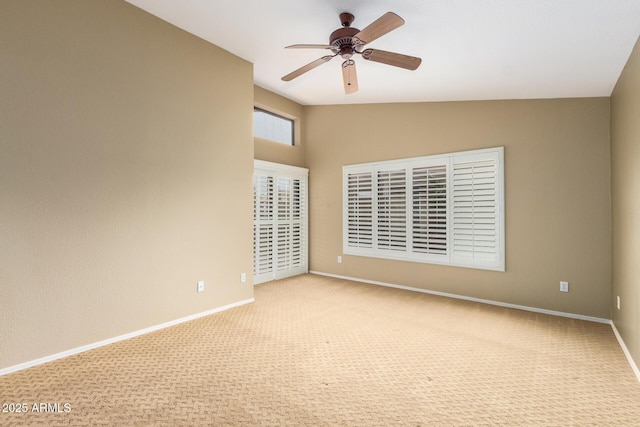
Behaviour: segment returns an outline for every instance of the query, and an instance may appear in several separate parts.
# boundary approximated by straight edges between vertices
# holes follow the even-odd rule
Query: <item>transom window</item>
[[[254,136],[265,139],[282,143],[288,145],[294,146],[294,120],[287,118],[271,112],[254,107]]]
[[[382,162],[343,166],[343,252],[348,255],[366,256],[409,261],[452,265],[501,271],[505,271],[504,240],[504,174],[503,147]]]

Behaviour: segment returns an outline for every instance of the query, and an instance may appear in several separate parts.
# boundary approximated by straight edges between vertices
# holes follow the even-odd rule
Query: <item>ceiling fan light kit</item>
[[[388,12],[362,30],[351,27],[355,17],[349,13],[340,13],[340,20],[342,27],[331,33],[328,45],[310,44],[301,44],[286,46],[287,49],[295,48],[328,49],[334,54],[324,56],[282,77],[282,81],[289,81],[317,67],[339,55],[344,61],[342,67],[344,89],[346,94],[355,93],[358,89],[355,60],[351,59],[357,54],[361,55],[365,60],[386,64],[410,70],[416,70],[422,62],[420,58],[397,53],[368,48],[363,50],[364,46],[404,24],[404,20],[392,12]]]

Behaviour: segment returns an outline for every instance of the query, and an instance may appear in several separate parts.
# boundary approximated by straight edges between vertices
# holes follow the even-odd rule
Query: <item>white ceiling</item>
[[[579,97],[609,96],[640,33],[640,0],[234,0],[126,0],[131,3],[254,64],[254,80],[256,84],[305,105],[395,102]],[[366,46],[420,57],[424,60],[418,70],[410,71],[356,58],[360,91],[351,95],[344,95],[339,57],[289,82],[283,82],[280,77],[326,54],[327,50],[299,49],[283,49],[290,44],[327,44],[331,32],[340,27],[338,14],[345,11],[355,14],[354,27],[362,29],[387,11],[392,11],[404,18],[406,24]]]

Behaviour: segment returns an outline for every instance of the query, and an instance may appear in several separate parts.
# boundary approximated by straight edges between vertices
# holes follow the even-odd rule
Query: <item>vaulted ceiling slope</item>
[[[255,84],[306,105],[400,102],[609,96],[640,34],[640,0],[303,0],[179,0],[126,0],[131,3],[254,64]],[[282,81],[281,77],[304,65],[329,53],[319,49],[284,49],[291,44],[328,44],[330,33],[340,27],[339,14],[348,11],[356,17],[352,27],[362,29],[388,11],[393,11],[405,20],[405,24],[366,46],[422,58],[422,64],[415,72],[365,60],[356,54],[359,91],[348,95],[344,93],[340,58],[336,58],[289,82]]]

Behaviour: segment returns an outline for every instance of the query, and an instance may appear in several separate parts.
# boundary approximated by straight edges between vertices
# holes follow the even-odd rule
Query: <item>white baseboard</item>
[[[0,369],[0,376],[8,374],[53,361],[59,359],[107,345],[159,330],[182,323],[213,314],[250,303],[255,302],[254,298],[248,299],[220,307],[167,322],[129,333],[65,351],[33,360],[6,368]]]
[[[496,301],[477,298],[461,295],[423,289],[394,284],[357,278],[346,276],[337,275],[315,271],[309,271],[313,274],[341,279],[359,282],[400,289],[423,293],[469,301],[504,307],[557,316],[589,321],[593,322],[611,324],[611,320],[607,319],[562,312],[506,303]]]
[[[611,322],[612,329],[631,367],[639,382],[640,382],[640,370],[633,359],[626,345],[613,322]]]

